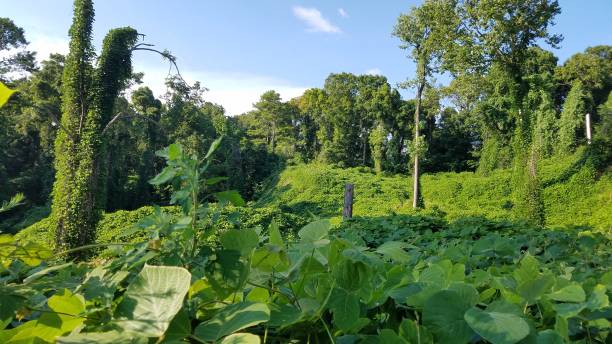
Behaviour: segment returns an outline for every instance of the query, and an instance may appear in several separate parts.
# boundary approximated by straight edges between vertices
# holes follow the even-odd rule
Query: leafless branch
[[[187,84],[188,84],[182,76],[180,72],[179,68],[176,62],[176,58],[168,52],[166,51],[160,51],[150,47],[154,46],[152,44],[140,43],[132,47],[132,51],[149,51],[154,52],[162,56],[163,58],[168,60],[171,64],[176,69],[177,75],[181,80]]]
[[[106,125],[103,129],[102,131],[102,135],[104,135],[111,126],[114,123],[119,119],[127,119],[132,118],[145,120],[150,122],[161,128],[160,124],[156,121],[145,116],[140,114],[129,115],[122,113],[117,113]]]

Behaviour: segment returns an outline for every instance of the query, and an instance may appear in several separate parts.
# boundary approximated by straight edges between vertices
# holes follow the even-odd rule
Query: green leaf
[[[171,180],[176,174],[176,170],[172,167],[166,167],[160,173],[150,180],[149,181],[150,184],[155,185],[160,185],[165,183]]]
[[[335,325],[345,333],[349,332],[354,326],[359,319],[360,313],[360,305],[359,298],[354,293],[350,293],[344,290],[345,289],[335,288],[329,302],[329,307],[333,313],[333,321]]]
[[[530,330],[527,322],[523,319],[515,314],[486,311],[473,307],[466,312],[464,317],[469,326],[483,338],[494,344],[512,344],[516,343],[527,336]]]
[[[564,344],[564,341],[561,335],[554,331],[549,329],[550,330],[546,330],[539,332],[536,342],[538,344]]]
[[[221,136],[214,141],[213,142],[209,148],[209,149],[205,157],[204,158],[205,160],[209,159],[212,155],[217,149],[220,145],[224,137],[225,136]]]
[[[401,263],[405,263],[410,261],[410,256],[404,251],[404,247],[408,246],[408,244],[402,242],[394,241],[388,241],[383,244],[376,249],[376,253],[377,252],[394,260]]]
[[[540,274],[539,263],[536,258],[531,255],[528,252],[523,258],[520,263],[518,268],[514,272],[514,276],[516,281],[520,284],[533,281],[538,278]]]
[[[389,329],[382,329],[379,334],[378,338],[381,343],[390,344],[411,344],[403,338],[397,335],[393,330]]]
[[[237,206],[241,207],[245,205],[245,202],[239,193],[235,190],[227,190],[229,191],[225,191],[214,193],[213,195],[221,202],[228,202],[236,206]]]
[[[168,159],[171,160],[175,160],[180,158],[182,154],[182,149],[181,145],[177,144],[171,144],[168,148]]]
[[[128,287],[121,302],[118,306],[116,312],[117,324],[126,331],[135,332],[147,337],[158,337],[164,334],[174,317],[182,307],[183,300],[190,286],[191,274],[186,269],[179,267],[145,265],[145,266],[137,277]]]
[[[531,279],[526,280],[518,286],[517,291],[529,304],[534,304],[538,300],[553,286],[554,282],[554,277],[551,275],[544,275]]]
[[[51,272],[57,271],[73,265],[73,264],[74,263],[70,262],[68,263],[51,266],[42,270],[38,271],[24,279],[22,283],[27,284],[38,279],[43,276]]]
[[[400,324],[399,329],[399,335],[410,343],[433,344],[433,338],[430,332],[423,326],[419,325],[416,321],[408,319],[404,319]]]
[[[222,181],[228,180],[228,177],[214,177],[212,178],[206,179],[206,185],[214,185]]]
[[[260,302],[265,303],[269,301],[270,295],[268,290],[264,288],[258,287],[254,287],[247,295],[246,299],[247,301],[256,302]]]
[[[609,299],[606,293],[606,286],[601,284],[597,284],[594,288],[586,304],[587,308],[592,311],[605,308],[609,306]]]
[[[8,294],[6,290],[2,290],[0,294],[0,326],[0,330],[6,326],[12,321],[15,316],[15,311],[22,307],[22,306],[27,300],[23,297],[16,295]]]
[[[547,294],[546,296],[551,299],[556,301],[567,302],[584,302],[586,298],[585,292],[581,286],[576,284],[571,284],[564,287],[554,292]]]
[[[312,222],[303,227],[298,233],[298,235],[303,241],[313,243],[320,240],[324,238],[328,235],[330,224],[329,220],[325,219]]]
[[[582,303],[562,303],[558,304],[553,304],[553,308],[557,313],[558,316],[565,318],[569,318],[577,316],[580,312],[586,308],[586,304]]]
[[[472,307],[469,301],[464,299],[457,291],[443,290],[431,296],[425,303],[423,309],[423,323],[433,334],[437,343],[446,344],[456,344],[467,343],[473,335],[473,331],[464,319],[464,313]]]
[[[222,309],[209,320],[198,325],[195,329],[194,334],[198,339],[206,341],[216,341],[223,337],[243,329],[268,321],[270,318],[270,310],[265,304],[261,303],[244,302],[230,305]]]
[[[1,82],[0,83],[0,108],[7,102],[10,97],[15,91],[16,90],[12,90],[7,87]]]
[[[57,343],[60,344],[148,344],[148,338],[141,336],[137,333],[110,331],[108,332],[102,332],[84,333],[74,334],[69,336],[57,338]]]
[[[225,249],[238,251],[243,256],[247,256],[251,254],[252,250],[256,248],[259,242],[259,237],[256,232],[252,229],[244,229],[240,230],[234,229],[230,229],[221,234],[220,240],[221,244]]]
[[[255,250],[252,257],[252,267],[266,272],[279,271],[284,271],[288,269],[290,265],[290,262],[286,252],[277,246],[268,244]]]
[[[289,326],[299,321],[301,316],[301,311],[296,307],[292,305],[288,304],[278,305],[274,303],[270,305],[271,312],[270,319],[268,323],[271,326],[284,328],[283,327]]]
[[[284,247],[284,243],[280,232],[279,227],[276,221],[272,220],[270,224],[268,229],[269,237],[269,243],[280,247]]]
[[[164,342],[175,341],[179,341],[187,337],[191,334],[191,321],[187,312],[183,307],[176,315],[171,322],[167,330],[164,335]]]
[[[221,344],[260,344],[261,342],[260,337],[253,334],[245,333],[237,333],[226,337],[221,341]]]

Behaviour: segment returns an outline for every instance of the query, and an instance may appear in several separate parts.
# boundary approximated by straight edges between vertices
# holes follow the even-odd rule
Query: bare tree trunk
[[[420,185],[419,180],[420,176],[419,171],[419,157],[417,152],[415,151],[414,155],[413,178],[413,208],[416,209],[420,207],[419,201],[420,197]],[[415,150],[417,147],[416,143],[418,143],[420,132],[419,128],[420,120],[420,110],[422,94],[423,90],[425,86],[425,79],[423,78],[419,83],[416,96],[416,103],[414,116],[415,132],[414,140],[415,144]]]
[[[343,216],[343,220],[351,219],[352,217],[353,204],[354,188],[354,184],[347,183],[345,186],[344,201],[343,213],[342,214]]]

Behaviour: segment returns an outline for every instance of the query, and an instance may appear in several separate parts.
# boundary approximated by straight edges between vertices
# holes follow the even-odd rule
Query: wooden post
[[[348,183],[345,185],[344,200],[344,205],[342,214],[343,218],[343,220],[352,219],[353,204],[354,188],[354,184]]]
[[[590,144],[591,144],[591,131],[590,114],[588,113],[585,115],[586,129],[587,143]]]

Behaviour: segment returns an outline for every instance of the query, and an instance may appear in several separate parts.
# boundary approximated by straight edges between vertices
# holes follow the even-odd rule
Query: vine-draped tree
[[[70,38],[70,50],[65,63],[62,86],[62,115],[59,132],[55,144],[55,161],[56,177],[54,185],[52,211],[56,223],[55,234],[57,248],[72,248],[92,243],[95,238],[95,227],[106,201],[105,192],[106,166],[103,162],[105,154],[105,140],[102,130],[111,119],[115,100],[132,73],[131,55],[138,38],[136,30],[128,27],[111,30],[105,38],[97,66],[93,66],[95,54],[91,41],[94,16],[93,4],[91,0],[75,0],[73,22],[69,32]]]
[[[553,18],[561,11],[558,2],[554,0],[484,0],[478,1],[462,0],[456,2],[454,10],[458,23],[454,38],[447,40],[442,58],[444,67],[459,79],[476,75],[489,73],[488,77],[495,76],[492,80],[494,93],[498,97],[489,101],[490,109],[485,113],[497,113],[498,122],[504,125],[503,133],[511,133],[511,141],[514,172],[514,210],[517,216],[539,224],[543,224],[543,206],[537,173],[538,149],[533,143],[533,129],[536,121],[529,97],[530,84],[524,66],[531,52],[529,48],[535,46],[538,40],[542,40],[554,47],[562,40],[562,36],[549,33],[549,28],[553,23]],[[507,147],[507,141],[500,144],[498,138],[491,140],[486,136],[483,152],[488,152],[489,156],[504,156],[490,149],[491,143],[500,148]],[[541,104],[547,104],[544,98]]]
[[[416,88],[414,119],[414,134],[411,155],[413,162],[413,208],[419,208],[423,206],[420,188],[420,166],[419,161],[424,152],[424,140],[420,133],[422,105],[422,98],[429,78],[438,70],[440,59],[448,41],[456,27],[453,2],[444,0],[428,0],[419,7],[415,7],[407,14],[400,15],[393,33],[402,41],[401,48],[410,50],[411,56],[416,65],[416,77],[407,84]]]

